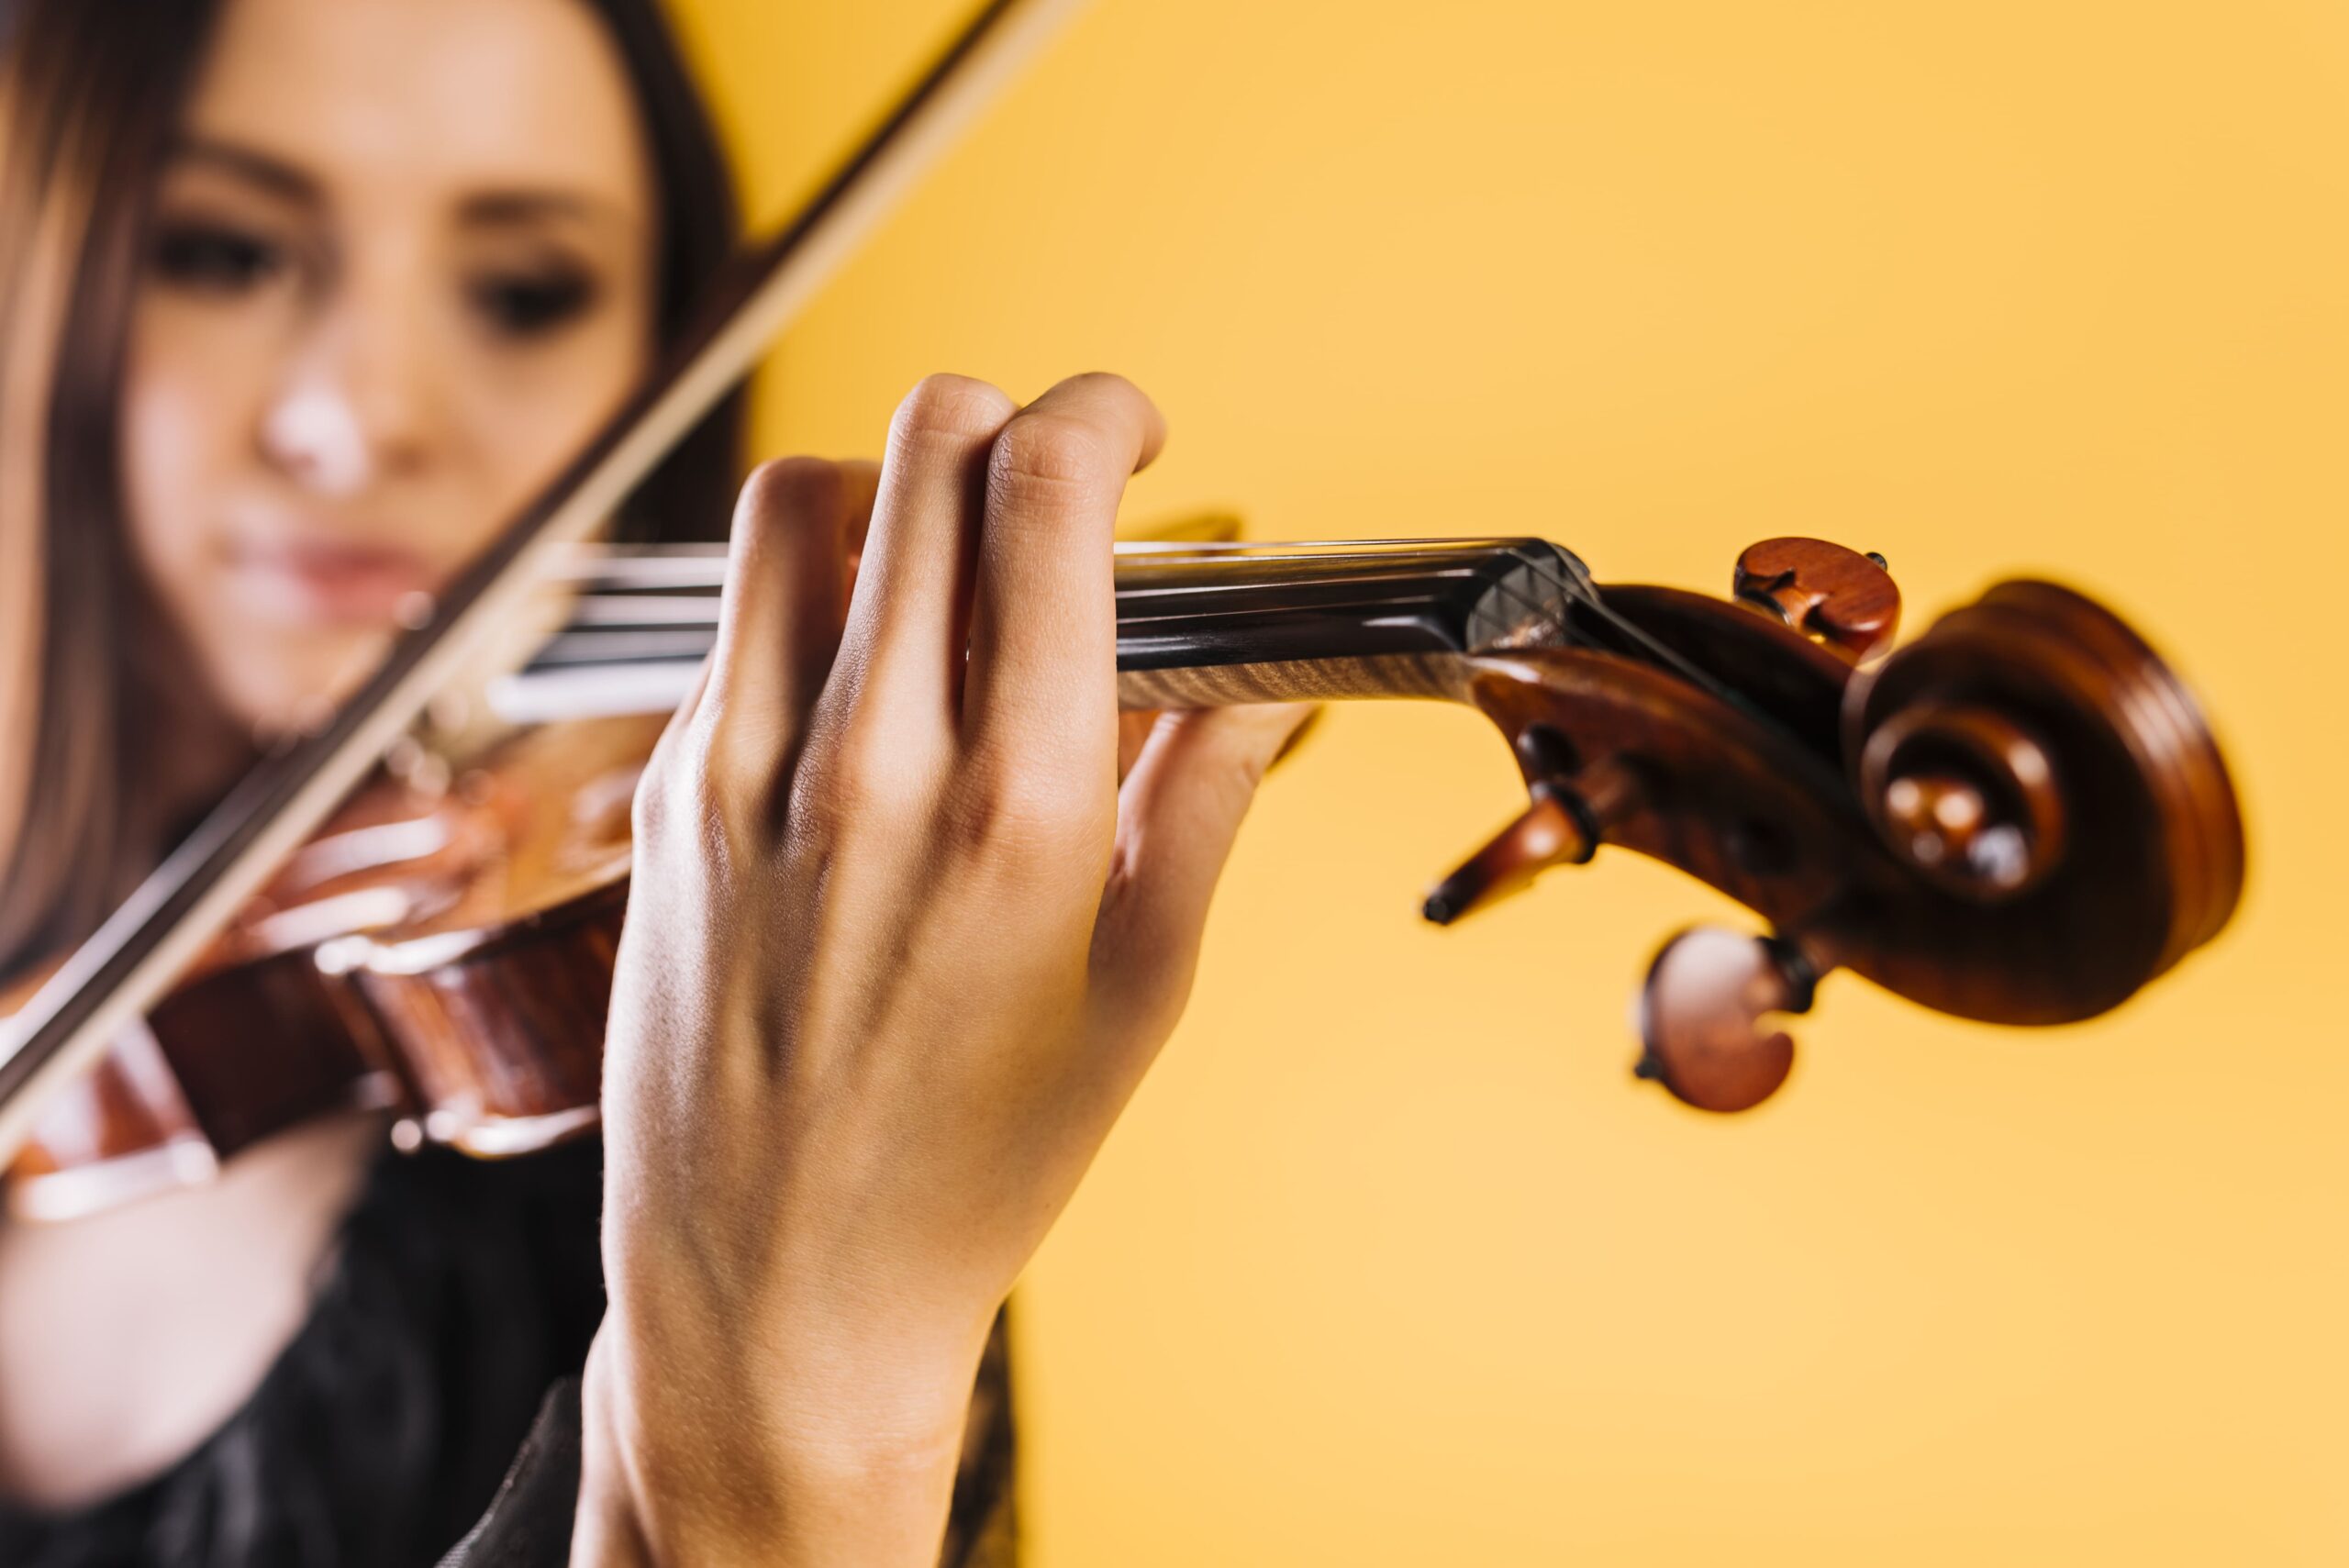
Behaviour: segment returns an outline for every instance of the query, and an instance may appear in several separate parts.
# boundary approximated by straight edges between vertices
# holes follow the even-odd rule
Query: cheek
[[[185,639],[191,692],[204,692],[229,718],[261,731],[281,727],[314,695],[329,690],[355,658],[342,646],[352,639],[273,628],[237,614],[225,590],[229,502],[261,463],[252,438],[260,395],[250,373],[267,352],[266,335],[198,318],[160,302],[135,314],[120,401],[119,464],[131,558],[173,626]]]
[[[483,543],[561,472],[638,386],[650,359],[647,330],[638,317],[618,314],[584,328],[568,342],[538,350],[523,360],[467,379],[469,409],[465,423],[473,441],[478,473],[489,493],[481,538]]]
[[[211,342],[218,334],[195,330],[169,308],[142,310],[136,318],[121,401],[121,475],[134,548],[168,601],[185,593],[184,574],[198,568],[217,541],[211,537],[222,489],[250,452],[249,401],[236,383],[236,369],[250,361],[232,346]]]

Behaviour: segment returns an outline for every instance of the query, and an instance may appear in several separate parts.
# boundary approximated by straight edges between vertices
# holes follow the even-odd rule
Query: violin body
[[[1842,967],[1940,1012],[2005,1024],[2058,1024],[2110,1009],[2217,933],[2232,911],[2243,879],[2243,827],[2222,760],[2188,691],[2137,634],[2086,596],[2046,583],[2004,583],[1888,656],[1900,601],[1880,562],[1818,540],[1768,540],[1741,556],[1729,599],[1658,587],[1597,585],[1572,554],[1539,539],[1271,545],[1163,544],[1119,557],[1119,700],[1131,712],[1271,700],[1431,699],[1475,706],[1509,743],[1528,786],[1528,810],[1426,895],[1422,913],[1442,924],[1610,844],[1675,865],[1756,911],[1766,932],[1687,931],[1665,943],[1644,982],[1638,1073],[1702,1109],[1741,1110],[1768,1096],[1790,1070],[1793,1043],[1768,1018],[1807,1010],[1822,977]],[[18,1212],[60,1217],[176,1181],[201,1179],[238,1147],[339,1105],[391,1106],[399,1138],[490,1157],[526,1152],[595,1126],[604,1015],[628,896],[629,800],[666,714],[649,710],[547,725],[514,734],[430,788],[384,779],[350,801],[105,1068],[51,1104],[11,1175]],[[604,599],[593,632],[560,635],[520,677],[588,687],[629,612]],[[677,690],[699,663],[672,592],[644,605]],[[631,691],[664,689],[631,657]]]

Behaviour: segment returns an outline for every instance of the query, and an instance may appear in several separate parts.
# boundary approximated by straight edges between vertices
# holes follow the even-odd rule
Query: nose
[[[429,461],[434,395],[421,324],[412,320],[397,288],[346,285],[309,319],[262,414],[257,438],[265,461],[306,489],[327,496],[350,497],[421,468]]]

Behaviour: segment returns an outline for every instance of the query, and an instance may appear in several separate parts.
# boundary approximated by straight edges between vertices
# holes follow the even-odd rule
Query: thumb
[[[1116,843],[1095,934],[1092,964],[1096,1001],[1119,1020],[1118,1034],[1130,1034],[1146,1019],[1161,1027],[1141,1029],[1151,1051],[1170,1031],[1187,995],[1212,895],[1245,814],[1267,769],[1318,709],[1308,704],[1285,704],[1167,713],[1159,718],[1120,790]]]

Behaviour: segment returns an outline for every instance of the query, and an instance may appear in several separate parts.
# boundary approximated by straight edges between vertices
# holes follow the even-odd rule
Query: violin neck
[[[1468,655],[1585,643],[1600,609],[1586,567],[1567,551],[1536,538],[1432,540],[1119,545],[1115,573],[1120,703],[1127,707],[1214,706],[1245,702],[1397,696],[1457,698],[1464,693]],[[516,723],[662,709],[681,700],[713,635],[722,555],[668,553],[607,560],[575,574],[584,587],[568,625],[519,673],[492,691],[499,713]]]
[[[1457,697],[1464,688],[1464,656],[1580,641],[1576,611],[1598,602],[1585,567],[1566,551],[1536,538],[1453,540],[1164,546],[1125,550],[1116,564],[1120,701],[1128,707],[1206,706],[1256,701],[1392,696]]]

